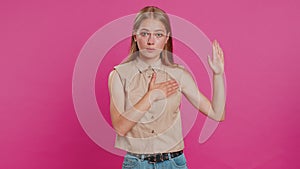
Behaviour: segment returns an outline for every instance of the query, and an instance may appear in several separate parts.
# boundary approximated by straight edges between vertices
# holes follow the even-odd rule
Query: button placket
[[[146,71],[146,76],[149,78],[151,78],[153,73],[154,73],[154,69],[150,66],[148,66],[148,69]]]

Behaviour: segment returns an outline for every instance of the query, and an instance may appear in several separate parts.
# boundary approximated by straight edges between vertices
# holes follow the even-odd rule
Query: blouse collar
[[[149,64],[145,62],[141,59],[138,57],[137,56],[135,63],[136,61],[136,65],[139,70],[139,71],[143,71],[147,69],[160,69],[162,68],[162,64],[161,59],[159,59],[155,62],[151,64]]]

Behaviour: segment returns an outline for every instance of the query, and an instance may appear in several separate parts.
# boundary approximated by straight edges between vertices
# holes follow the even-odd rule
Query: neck
[[[151,65],[160,59],[160,55],[156,56],[157,57],[150,58],[142,56],[141,57],[141,53],[138,57],[144,62],[150,65]]]

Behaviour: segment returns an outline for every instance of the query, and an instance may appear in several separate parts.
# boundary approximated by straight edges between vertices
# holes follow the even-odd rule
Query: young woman
[[[194,107],[207,116],[217,121],[224,120],[225,97],[223,76],[224,68],[224,59],[222,50],[217,41],[213,41],[213,58],[208,57],[208,62],[214,74],[213,81],[213,97],[212,101],[208,100],[199,90],[190,73],[180,65],[174,63],[172,52],[172,34],[169,19],[166,13],[157,7],[149,6],[142,9],[137,15],[134,21],[129,58],[122,64],[115,66],[109,77],[110,101],[110,109],[112,124],[117,134],[115,145],[116,147],[127,151],[123,164],[123,168],[137,169],[142,168],[187,168],[186,160],[183,151],[184,147],[179,106],[182,94],[189,100]]]

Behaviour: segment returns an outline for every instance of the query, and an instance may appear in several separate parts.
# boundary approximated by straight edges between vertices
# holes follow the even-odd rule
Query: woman
[[[187,168],[186,160],[183,151],[184,146],[182,134],[182,130],[179,106],[182,94],[189,100],[194,107],[207,116],[217,121],[224,121],[224,115],[225,99],[223,74],[224,70],[224,61],[222,49],[216,41],[213,42],[213,58],[208,57],[208,62],[214,74],[213,80],[213,97],[212,101],[208,100],[198,89],[190,73],[181,66],[174,63],[172,52],[172,34],[169,19],[166,13],[157,7],[149,6],[142,9],[137,15],[134,21],[129,58],[122,64],[115,66],[109,77],[110,99],[110,109],[112,124],[117,134],[115,145],[116,147],[127,151],[123,164],[123,168],[129,168],[133,169],[144,168]]]

